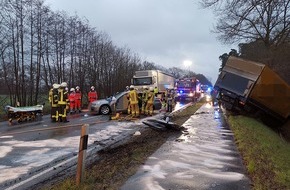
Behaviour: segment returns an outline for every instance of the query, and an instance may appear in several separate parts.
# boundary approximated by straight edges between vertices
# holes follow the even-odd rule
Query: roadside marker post
[[[88,129],[89,125],[88,124],[84,124],[81,129],[81,133],[79,149],[78,158],[77,169],[76,180],[76,184],[79,185],[83,180],[85,169],[85,165],[86,153],[88,142]]]

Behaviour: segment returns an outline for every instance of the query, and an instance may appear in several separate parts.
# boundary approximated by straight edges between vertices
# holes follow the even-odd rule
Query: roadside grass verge
[[[290,189],[290,144],[284,140],[274,131],[260,122],[252,118],[244,116],[229,116],[228,119],[229,124],[234,134],[236,143],[239,150],[244,160],[250,178],[251,178],[253,185],[253,189]]]
[[[98,153],[100,160],[87,167],[83,181],[80,186],[76,186],[75,181],[75,176],[71,176],[53,185],[49,184],[42,186],[42,189],[59,190],[68,190],[66,189],[75,190],[81,189],[92,190],[96,189],[117,190],[125,183],[128,178],[136,173],[140,166],[142,166],[146,161],[158,148],[164,144],[169,137],[173,135],[178,135],[182,133],[179,131],[170,131],[162,132],[153,130],[150,128],[146,128],[140,136],[133,136],[129,142],[113,149],[102,151]],[[180,112],[174,114],[172,121],[179,125],[181,125],[204,104],[204,99],[200,102],[190,106]]]

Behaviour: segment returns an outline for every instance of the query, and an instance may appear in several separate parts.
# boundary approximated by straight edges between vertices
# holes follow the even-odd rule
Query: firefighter
[[[165,111],[170,112],[172,112],[173,106],[173,97],[172,99],[173,94],[171,89],[168,89],[166,98],[167,106],[167,110]]]
[[[76,89],[72,88],[70,89],[69,100],[69,106],[70,114],[76,113],[75,112],[75,93],[76,95],[75,90]]]
[[[76,87],[75,98],[75,106],[76,112],[77,110],[79,114],[81,111],[81,102],[82,94],[80,90],[80,87],[78,86]]]
[[[146,86],[144,86],[142,94],[142,101],[141,110],[141,114],[145,114],[145,109],[148,99],[148,87]]]
[[[70,122],[67,119],[67,110],[66,108],[69,101],[68,96],[68,92],[64,89],[67,87],[67,83],[66,82],[62,82],[59,89],[58,90],[58,97],[59,113],[59,118],[60,116],[59,120],[63,122]]]
[[[94,86],[91,86],[91,88],[89,92],[88,93],[89,105],[94,101],[98,99],[98,95],[96,91]]]
[[[130,87],[130,90],[127,96],[127,99],[128,97],[130,103],[129,106],[128,111],[130,108],[131,113],[133,117],[139,117],[139,112],[138,99],[138,95],[132,84]]]
[[[154,88],[152,87],[150,87],[149,90],[147,103],[145,109],[145,114],[148,115],[152,116],[153,114],[153,105],[155,96],[154,92]]]
[[[55,83],[54,85],[53,83],[53,88],[50,90],[49,95],[49,100],[51,104],[51,121],[53,122],[57,122],[59,119],[59,113],[58,96],[58,90],[60,86],[60,85]]]

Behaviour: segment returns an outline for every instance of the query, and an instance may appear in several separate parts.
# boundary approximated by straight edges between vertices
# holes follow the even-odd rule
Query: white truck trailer
[[[166,88],[173,88],[174,86],[175,79],[174,76],[171,75],[166,73],[159,70],[144,70],[142,71],[136,71],[131,81],[131,84],[135,86],[137,89],[141,89],[143,86],[147,86],[148,88],[153,87],[153,88],[158,87],[159,92],[157,93],[164,93],[166,90]]]

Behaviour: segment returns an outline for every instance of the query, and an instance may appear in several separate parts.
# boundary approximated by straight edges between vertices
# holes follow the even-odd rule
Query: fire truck
[[[200,97],[201,91],[200,87],[200,83],[198,79],[194,77],[190,77],[192,78],[185,78],[177,79],[175,83],[175,87],[177,92],[175,99],[176,101],[180,101],[185,100],[195,101]]]

